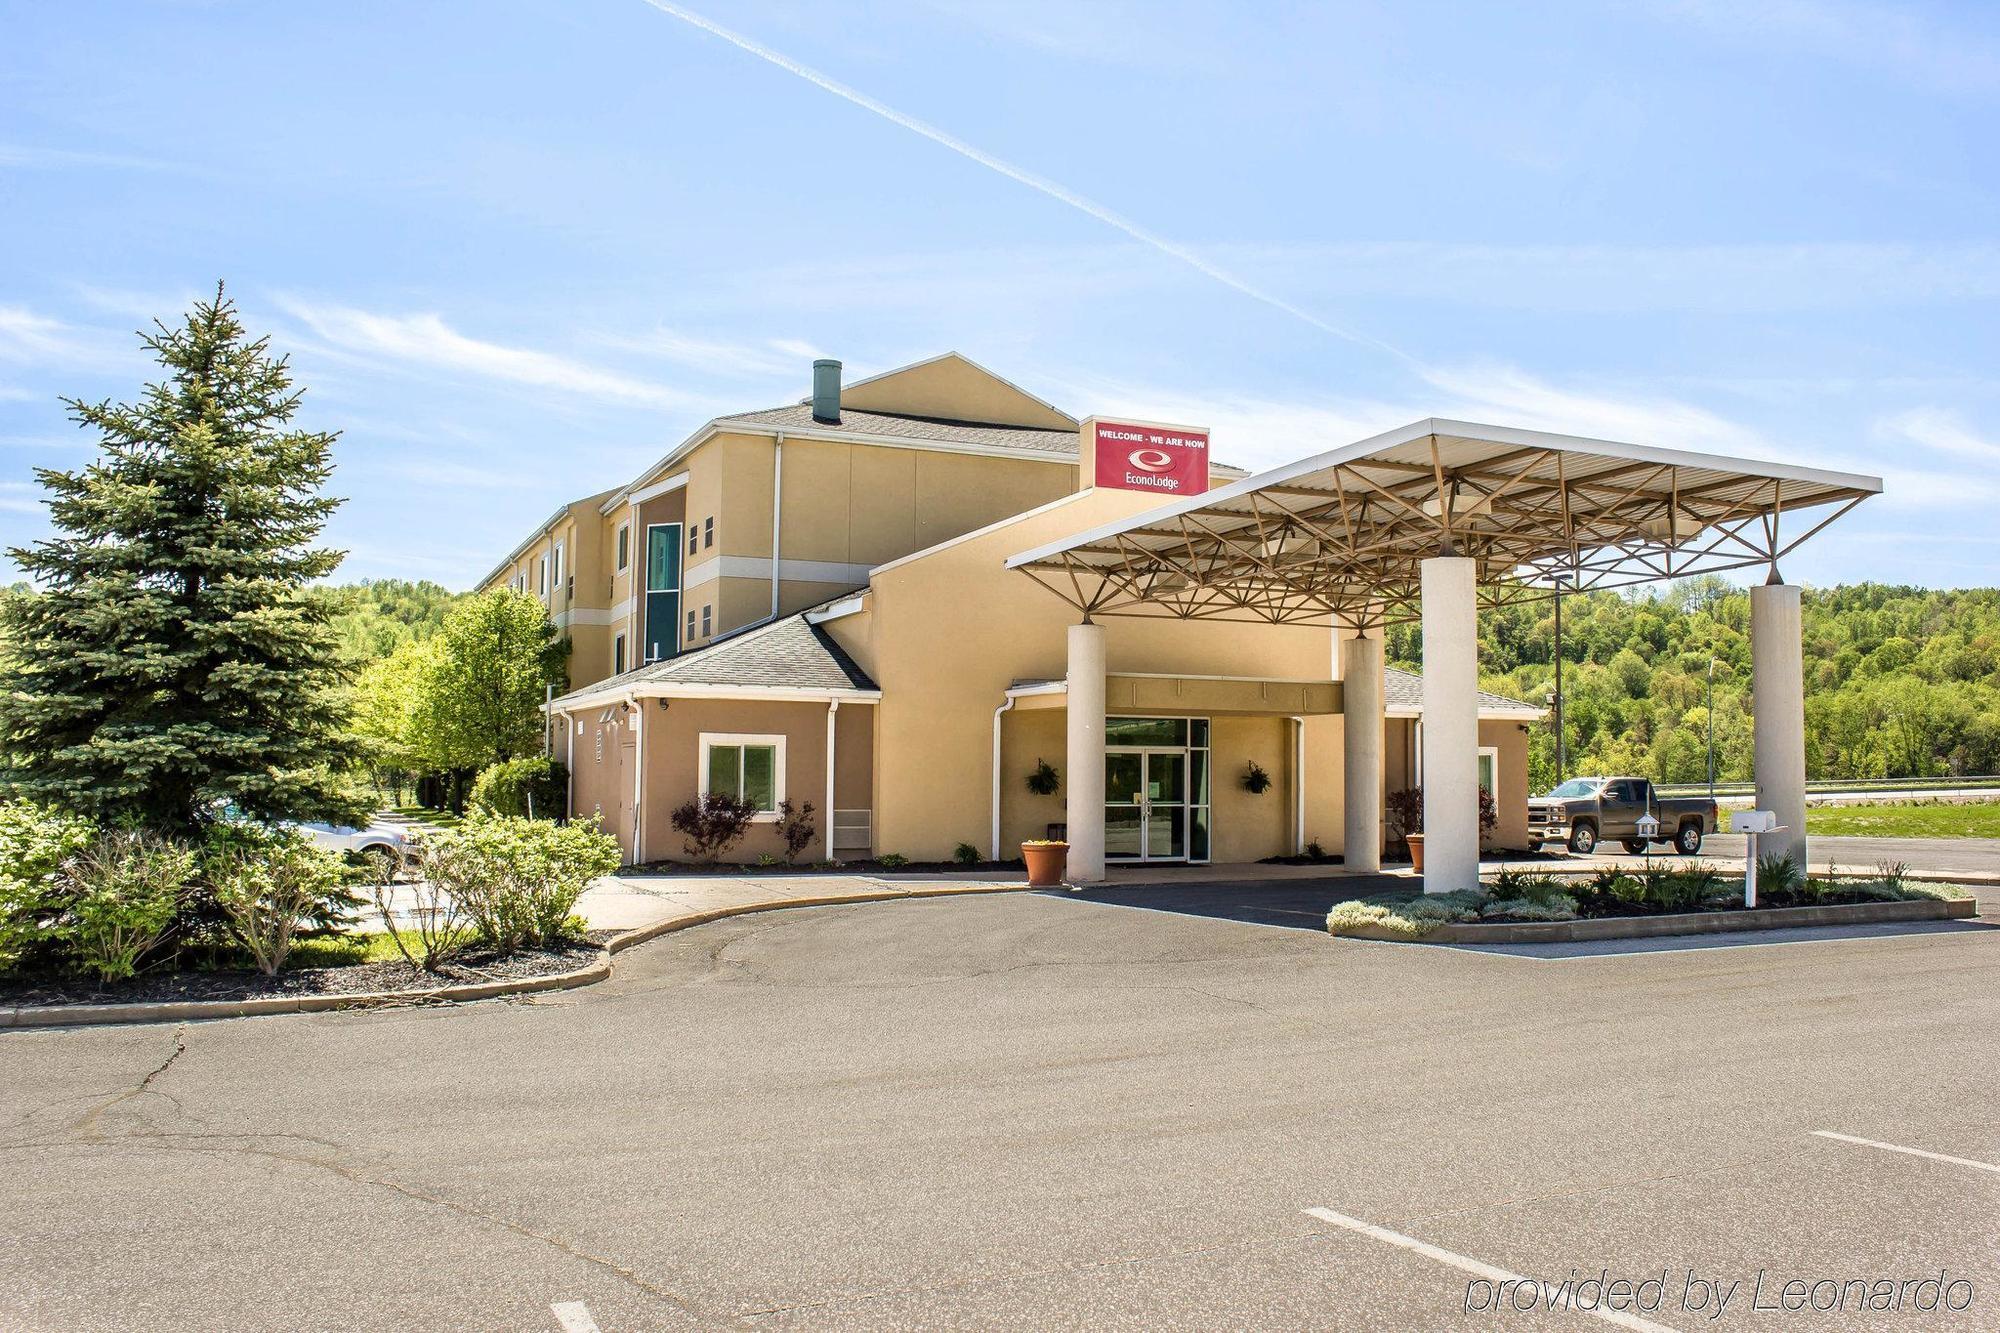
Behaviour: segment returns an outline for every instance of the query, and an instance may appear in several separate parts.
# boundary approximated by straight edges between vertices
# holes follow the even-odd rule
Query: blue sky
[[[1447,415],[1876,472],[1890,487],[1788,565],[1792,580],[2000,583],[2000,124],[2000,7],[1827,0],[1208,5],[946,0],[830,5],[691,0],[686,9],[767,52],[761,55],[644,0],[75,4],[3,2],[0,47],[0,542],[17,545],[46,531],[31,469],[81,464],[89,451],[55,397],[130,397],[148,372],[130,331],[226,278],[250,322],[294,358],[314,425],[338,429],[343,577],[420,577],[466,587],[560,501],[622,482],[712,416],[803,396],[813,355],[840,356],[853,377],[955,348],[1065,407],[1211,425],[1218,457],[1254,466],[1281,462],[1426,415]]]

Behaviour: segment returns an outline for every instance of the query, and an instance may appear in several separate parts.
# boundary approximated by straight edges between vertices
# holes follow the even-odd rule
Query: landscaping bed
[[[1574,878],[1545,872],[1502,871],[1489,886],[1437,895],[1388,894],[1336,903],[1327,917],[1330,934],[1393,940],[1540,942],[1864,922],[1939,919],[1974,915],[1976,907],[1956,886],[1909,881],[1899,866],[1885,866],[1873,875],[1804,877],[1783,857],[1761,863],[1759,907],[1745,908],[1743,881],[1700,863],[1651,866],[1635,873],[1610,868]]]
[[[343,966],[298,968],[267,976],[259,972],[230,970],[144,973],[120,982],[100,982],[86,976],[12,977],[0,981],[0,1007],[221,1002],[278,997],[357,995],[402,992],[418,995],[444,987],[531,979],[575,970],[595,962],[601,949],[597,941],[574,941],[547,948],[521,949],[503,956],[481,948],[468,951],[431,973],[403,961],[365,962]]]

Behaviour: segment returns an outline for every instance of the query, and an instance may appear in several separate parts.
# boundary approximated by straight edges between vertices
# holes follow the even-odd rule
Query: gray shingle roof
[[[723,430],[733,423],[814,432],[847,433],[905,438],[992,448],[1024,449],[1074,459],[1079,451],[1076,431],[975,423],[843,408],[838,424],[815,421],[809,404],[801,403],[718,418],[714,424]]]
[[[636,685],[688,685],[819,690],[877,690],[877,685],[829,635],[799,613],[737,634],[676,657],[646,665],[595,683],[576,694],[613,692]]]
[[[1384,668],[1384,704],[1386,708],[1420,710],[1422,706],[1422,679],[1419,674],[1392,668]],[[1478,706],[1481,711],[1539,711],[1536,705],[1485,691],[1478,691]]]

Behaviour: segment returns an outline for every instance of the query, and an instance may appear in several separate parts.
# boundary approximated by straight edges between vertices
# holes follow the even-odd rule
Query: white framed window
[[[552,585],[559,596],[563,588],[564,570],[564,545],[561,541],[554,545],[551,569]]]
[[[618,525],[616,537],[616,572],[623,572],[628,568],[630,559],[630,548],[631,526],[629,522]]]
[[[701,613],[701,633],[704,638],[712,635],[712,604],[704,604]]]
[[[549,557],[545,554],[538,559],[538,595],[544,595],[548,592],[550,568]]]
[[[775,819],[778,806],[785,800],[786,736],[777,734],[700,733],[700,794],[705,796],[714,790],[731,794],[755,804],[760,821]]]
[[[1483,746],[1478,749],[1478,779],[1480,787],[1494,796],[1497,802],[1498,796],[1499,751],[1497,747]]]
[[[626,669],[626,636],[621,632],[614,637],[613,652],[613,675],[623,674]]]

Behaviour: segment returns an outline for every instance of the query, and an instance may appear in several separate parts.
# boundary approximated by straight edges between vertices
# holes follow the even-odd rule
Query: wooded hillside
[[[2000,773],[2000,589],[1937,591],[1872,583],[1803,592],[1808,771],[1811,778],[1905,777]],[[1748,592],[1707,577],[1633,595],[1610,592],[1565,597],[1563,608],[1567,740],[1570,773],[1632,773],[1667,782],[1701,782],[1707,776],[1706,676],[1713,655],[1716,772],[1720,780],[1751,778],[1752,697]],[[1482,613],[1480,630],[1483,687],[1531,702],[1545,703],[1554,682],[1553,606],[1542,602]],[[1538,791],[1554,778],[1554,730],[1542,725],[1532,733],[1531,763]],[[1420,631],[1415,625],[1390,630],[1386,647],[1391,662],[1420,670]]]

